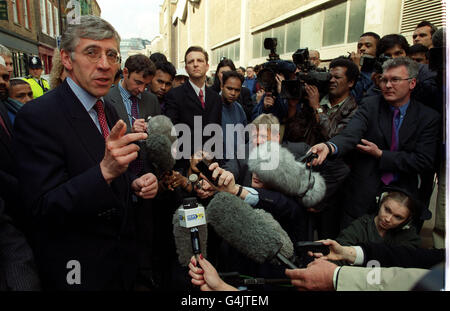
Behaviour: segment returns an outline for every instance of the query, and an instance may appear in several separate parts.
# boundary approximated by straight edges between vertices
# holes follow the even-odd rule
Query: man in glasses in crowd
[[[321,164],[327,156],[350,156],[351,172],[343,188],[344,195],[343,218],[340,226],[344,228],[353,220],[363,215],[374,211],[376,196],[384,186],[395,184],[412,193],[417,193],[423,185],[420,181],[423,175],[433,171],[437,148],[439,141],[440,115],[435,111],[410,96],[417,83],[418,64],[409,58],[399,57],[385,62],[383,66],[383,72],[380,82],[382,95],[364,99],[357,112],[344,130],[327,142],[318,144],[312,147],[312,151],[318,154],[318,159],[313,160],[313,165]]]
[[[139,149],[135,141],[146,139],[147,133],[128,133],[125,121],[119,119],[115,109],[103,98],[109,91],[120,62],[119,48],[120,38],[117,32],[108,22],[93,16],[82,16],[79,24],[70,24],[61,39],[61,59],[68,75],[64,82],[53,91],[43,95],[22,108],[16,118],[13,146],[16,152],[17,168],[24,216],[29,223],[27,234],[34,252],[43,288],[53,290],[120,290],[133,288],[137,277],[139,252],[140,247],[136,235],[136,215],[131,203],[133,193],[144,199],[153,198],[157,192],[157,181],[155,176],[149,173],[133,180],[127,171],[128,165],[137,158]]]

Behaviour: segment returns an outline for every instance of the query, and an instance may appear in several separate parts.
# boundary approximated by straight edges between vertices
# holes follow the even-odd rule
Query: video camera
[[[330,73],[324,68],[316,68],[309,60],[309,52],[307,47],[303,49],[298,49],[292,56],[293,62],[299,70],[296,74],[296,79],[292,80],[286,80],[282,82],[282,88],[281,97],[288,99],[303,99],[306,93],[305,88],[305,84],[313,85],[317,87],[321,96],[328,92],[328,88],[331,77]]]
[[[372,55],[363,54],[360,60],[361,72],[371,72],[382,73],[383,70],[382,67],[385,61],[386,61],[392,58],[383,54],[382,54],[378,57],[370,56]],[[349,58],[350,60],[350,55]]]
[[[267,62],[262,65],[263,69],[257,74],[257,79],[262,88],[268,93],[272,93],[272,96],[278,96],[276,76],[278,74],[282,74],[287,80],[295,71],[295,67],[294,63],[289,61],[281,60],[279,56],[276,52],[277,42],[277,38],[265,38],[264,43],[264,48],[270,51],[269,57]]]

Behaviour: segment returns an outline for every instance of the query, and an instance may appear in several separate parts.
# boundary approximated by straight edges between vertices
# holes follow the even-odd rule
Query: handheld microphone
[[[287,148],[280,146],[275,142],[269,141],[256,147],[250,152],[248,164],[251,172],[256,174],[261,182],[266,186],[274,190],[290,196],[298,197],[305,207],[312,207],[320,203],[324,197],[326,192],[326,186],[324,178],[317,172],[312,172],[312,167],[307,168],[306,164],[295,160],[295,157]],[[265,165],[274,160],[279,164],[271,169],[265,169]],[[302,161],[311,161],[315,155],[313,154],[308,154],[300,159]]]
[[[223,192],[218,192],[208,205],[207,210],[208,223],[213,226],[218,235],[243,254],[253,260],[259,263],[263,263],[270,260],[273,263],[279,264],[280,263],[292,269],[298,268],[287,258],[291,258],[295,255],[293,245],[288,235],[281,227],[279,223],[274,219],[272,215],[260,209],[255,209],[239,198],[231,194]]]
[[[176,138],[171,133],[173,126],[172,122],[165,116],[159,115],[151,118],[148,122],[147,132],[148,136],[145,142],[146,152],[146,160],[149,165],[153,167],[158,178],[165,173],[172,170],[175,164],[175,160],[172,154],[172,145]]]
[[[175,213],[173,219],[173,230],[178,257],[180,265],[187,266],[191,258],[193,254],[197,257],[203,251],[203,253],[206,257],[207,228],[206,224],[205,211],[204,207],[200,204],[198,204],[196,198],[192,197],[183,199],[183,204]]]

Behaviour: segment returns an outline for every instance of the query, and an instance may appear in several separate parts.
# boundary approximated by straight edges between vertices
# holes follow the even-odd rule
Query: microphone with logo
[[[182,205],[175,213],[173,219],[173,232],[175,240],[176,249],[178,256],[179,263],[183,266],[188,266],[190,259],[193,255],[197,256],[201,254],[203,249],[203,256],[206,256],[207,230],[205,211],[205,208],[199,203],[195,197],[184,198]]]
[[[293,244],[288,235],[281,227],[271,214],[261,209],[255,209],[239,198],[229,193],[223,192],[218,192],[210,202],[207,207],[207,212],[208,222],[220,236],[232,246],[246,256],[258,263],[262,263],[269,261],[274,264],[282,264],[291,269],[295,269],[298,267],[291,262],[290,258],[294,258],[294,249]]]

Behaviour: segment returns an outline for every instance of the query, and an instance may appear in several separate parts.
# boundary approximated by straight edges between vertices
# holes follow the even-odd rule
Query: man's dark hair
[[[166,62],[168,61],[165,55],[159,52],[155,52],[150,55],[150,59],[153,63],[162,62]]]
[[[342,57],[339,57],[333,60],[332,60],[329,66],[330,70],[331,68],[340,67],[344,67],[347,69],[345,75],[346,73],[347,81],[350,82],[356,82],[359,76],[359,70],[357,65],[352,61],[346,58]]]
[[[146,56],[142,54],[139,54],[131,56],[126,60],[124,67],[128,68],[128,73],[130,74],[134,72],[139,73],[143,72],[143,76],[145,77],[156,74],[155,73],[155,66],[153,62]]]
[[[437,30],[437,27],[430,22],[425,20],[425,21],[420,22],[416,27],[416,29],[418,28],[425,27],[427,26],[431,28],[430,32],[432,36]]]
[[[380,40],[380,36],[376,33],[372,32],[365,32],[367,33],[363,33],[360,37],[360,38],[362,37],[369,36],[374,38],[378,41]]]
[[[420,53],[425,53],[427,56],[427,54],[429,50],[427,47],[421,44],[415,44],[411,46],[410,46],[407,52],[407,54],[408,56],[413,54]]]
[[[377,57],[384,53],[385,53],[385,51],[394,47],[398,45],[407,53],[409,48],[409,44],[404,36],[397,34],[390,34],[381,38],[377,45]]]
[[[236,71],[227,71],[223,72],[223,78],[222,76],[223,85],[225,85],[225,84],[228,79],[233,77],[239,79],[241,82],[241,86],[244,81],[244,77],[239,73]]]
[[[167,62],[156,62],[155,64],[156,70],[161,70],[161,71],[170,75],[172,80],[173,80],[176,75],[176,70],[172,63],[165,61]]]
[[[10,88],[11,88],[17,85],[23,85],[28,84],[29,86],[29,83],[28,82],[23,80],[19,78],[12,78],[14,79],[10,79],[9,84],[10,82]]]
[[[186,58],[189,53],[194,52],[199,52],[203,53],[205,57],[206,63],[208,63],[209,57],[208,59],[208,54],[202,47],[198,46],[192,46],[188,48],[185,54],[185,55],[184,59],[186,64]]]
[[[244,72],[247,70],[243,67],[241,66],[238,68],[240,69]]]

